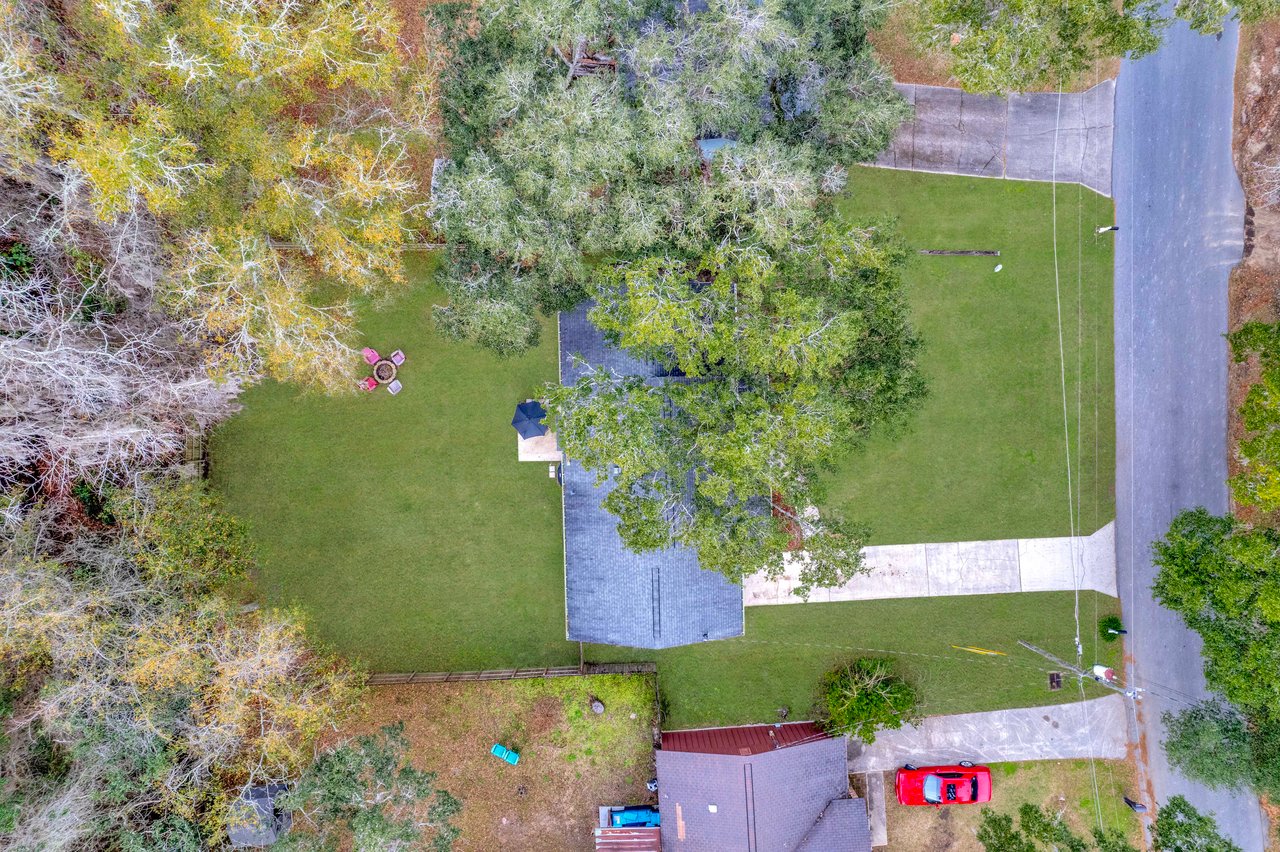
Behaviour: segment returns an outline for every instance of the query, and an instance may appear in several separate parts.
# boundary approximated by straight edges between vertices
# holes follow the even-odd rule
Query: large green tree
[[[1242,852],[1241,848],[1221,835],[1214,814],[1201,813],[1184,796],[1172,796],[1159,810],[1151,830],[1153,846],[1160,852]]]
[[[459,31],[459,57],[443,84],[445,123],[455,161],[436,175],[432,214],[451,245],[442,278],[451,302],[436,313],[444,332],[510,354],[523,351],[537,339],[534,311],[564,309],[584,298],[592,262],[659,256],[695,257],[727,241],[752,241],[779,251],[804,230],[819,194],[843,186],[843,162],[872,158],[910,111],[870,55],[861,3],[780,4],[717,0],[697,15],[676,14],[668,6],[610,0],[508,4],[493,0],[474,11],[467,5],[437,10],[437,25]],[[734,143],[713,156],[700,154],[697,139],[725,137]]]
[[[1155,545],[1155,561],[1159,569],[1152,589],[1159,601],[1176,612],[1201,636],[1207,684],[1234,706],[1213,699],[1165,716],[1167,735],[1165,746],[1171,762],[1189,775],[1212,786],[1234,787],[1247,785],[1272,795],[1280,793],[1280,683],[1276,675],[1280,648],[1280,533],[1264,527],[1248,527],[1198,508],[1176,516],[1166,537]]]
[[[1162,718],[1167,733],[1163,744],[1170,763],[1188,776],[1213,787],[1235,788],[1249,784],[1253,776],[1248,724],[1243,716],[1229,706],[1217,699],[1203,701],[1175,713],[1166,712]]]
[[[825,673],[819,685],[819,712],[824,728],[835,734],[844,734],[868,744],[873,743],[877,730],[888,729],[893,730],[918,720],[918,696],[915,688],[897,675],[892,661],[881,658],[860,658]]]
[[[802,595],[815,586],[839,585],[861,569],[861,533],[836,516],[810,509],[820,501],[820,472],[875,431],[900,426],[922,397],[923,384],[915,363],[918,341],[908,321],[898,274],[907,254],[887,222],[854,227],[823,224],[801,247],[776,255],[760,247],[737,245],[713,250],[694,262],[659,256],[600,269],[593,281],[591,318],[613,344],[662,367],[668,378],[657,383],[592,369],[574,384],[547,388],[552,421],[567,456],[615,483],[604,505],[618,517],[622,540],[637,552],[679,543],[697,550],[702,566],[737,579],[759,572],[780,574],[788,545],[799,531],[806,551],[796,559]]]
[[[355,852],[393,852],[430,846],[436,852],[449,852],[460,830],[450,822],[462,808],[461,802],[445,790],[436,788],[436,775],[415,768],[407,757],[409,746],[402,722],[326,749],[302,774],[279,804],[299,814],[306,822],[306,830],[293,832],[276,847],[286,852],[323,852],[348,845]]]
[[[1200,508],[1183,512],[1175,518],[1166,537],[1154,545],[1155,563],[1159,569],[1152,588],[1158,601],[1181,616],[1186,624],[1201,636],[1206,679],[1210,687],[1222,693],[1231,703],[1245,710],[1280,706],[1280,678],[1275,677],[1280,663],[1280,533],[1268,529],[1239,527],[1230,517],[1217,517]]]
[[[952,72],[967,90],[982,92],[1026,91],[1049,85],[1066,86],[1101,60],[1113,57],[1139,57],[1156,49],[1171,19],[1162,12],[1159,0],[1133,0],[1124,4],[1101,0],[918,0],[917,34],[923,46],[949,54]],[[1173,8],[1174,16],[1189,22],[1198,31],[1211,34],[1221,31],[1222,23],[1229,15],[1249,22],[1280,13],[1279,0],[1179,0]]]

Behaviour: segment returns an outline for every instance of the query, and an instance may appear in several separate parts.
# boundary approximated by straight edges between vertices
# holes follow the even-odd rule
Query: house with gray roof
[[[743,588],[718,573],[700,569],[695,551],[681,547],[635,554],[624,545],[617,531],[617,519],[601,505],[613,486],[609,480],[596,485],[596,473],[565,456],[562,467],[567,638],[576,641],[655,649],[739,636],[743,633]],[[567,385],[582,377],[588,365],[657,382],[666,381],[661,366],[638,360],[610,344],[588,318],[589,303],[559,315],[560,380]]]
[[[656,758],[663,852],[870,852],[872,839],[866,801],[849,795],[846,737],[828,736],[811,722],[663,732]]]

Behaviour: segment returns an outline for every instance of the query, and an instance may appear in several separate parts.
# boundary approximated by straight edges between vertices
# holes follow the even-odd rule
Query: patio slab
[[[517,436],[517,446],[518,462],[561,462],[561,453],[555,433],[550,431],[543,435],[525,439]]]

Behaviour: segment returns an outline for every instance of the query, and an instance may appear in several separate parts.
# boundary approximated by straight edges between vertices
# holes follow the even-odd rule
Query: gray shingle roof
[[[567,635],[569,640],[644,648],[660,648],[743,635],[743,600],[741,587],[719,574],[700,569],[694,551],[680,547],[638,554],[626,549],[618,534],[616,518],[600,505],[613,485],[595,485],[595,474],[567,457],[562,470],[564,510]],[[560,314],[560,350],[561,380],[568,384],[583,375],[583,368],[574,361],[575,354],[593,365],[624,374],[655,377],[661,372],[658,366],[642,362],[609,345],[587,317],[588,305],[580,305],[576,310]]]
[[[766,753],[743,756],[664,751],[656,751],[663,849],[677,852],[868,852],[871,845],[865,807],[848,803],[847,741],[844,737],[823,739]]]
[[[798,847],[798,852],[870,852],[872,845],[870,823],[865,799],[857,798],[833,799],[827,806],[822,815]]]

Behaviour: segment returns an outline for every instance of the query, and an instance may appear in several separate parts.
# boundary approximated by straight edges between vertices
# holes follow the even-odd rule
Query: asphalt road
[[[1247,852],[1265,849],[1266,828],[1258,803],[1251,795],[1211,791],[1171,770],[1161,749],[1161,714],[1205,695],[1198,638],[1152,599],[1150,543],[1164,534],[1177,511],[1200,504],[1218,513],[1226,511],[1226,277],[1242,253],[1244,200],[1230,157],[1233,74],[1238,32],[1231,24],[1220,39],[1197,35],[1178,22],[1156,54],[1124,65],[1117,85],[1113,179],[1118,224],[1116,261],[1117,479],[1117,570],[1131,656],[1129,682],[1150,689],[1138,704],[1139,731],[1145,735],[1150,771],[1147,781],[1159,802],[1182,793],[1198,807],[1216,812],[1220,825]]]

